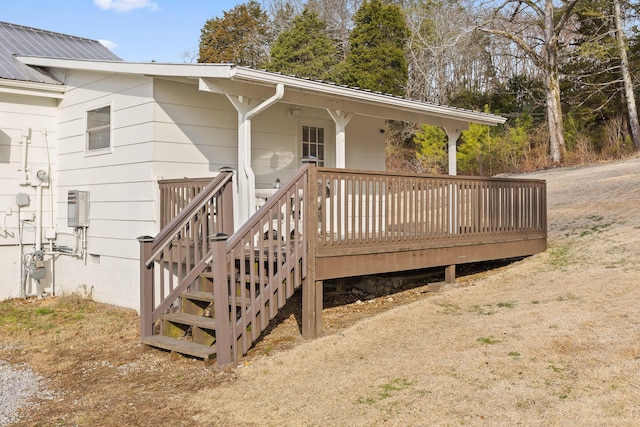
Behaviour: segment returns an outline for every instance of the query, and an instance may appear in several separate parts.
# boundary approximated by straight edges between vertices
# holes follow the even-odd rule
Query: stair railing
[[[199,193],[191,201],[184,209],[167,224],[156,237],[144,236],[140,237],[140,270],[141,292],[140,299],[141,337],[153,335],[155,322],[199,276],[211,262],[213,247],[209,237],[218,233],[233,234],[233,191],[232,182],[233,172],[224,169]]]
[[[301,285],[307,274],[309,229],[304,220],[313,221],[312,216],[304,210],[309,208],[308,200],[310,176],[316,169],[306,164],[260,208],[256,214],[225,242],[218,242],[213,266],[215,303],[217,362],[219,366],[238,362],[239,353],[244,356],[285,303]],[[228,316],[222,315],[228,311]]]

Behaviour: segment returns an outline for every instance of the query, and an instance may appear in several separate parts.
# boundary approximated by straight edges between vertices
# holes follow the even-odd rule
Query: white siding
[[[174,178],[215,176],[221,167],[230,166],[235,169],[237,164],[237,113],[225,96],[199,91],[197,84],[188,84],[166,81],[156,81],[154,85],[154,96],[157,102],[154,112],[155,127],[154,134],[155,145],[153,158],[155,175],[159,178],[167,179]]]
[[[95,300],[137,309],[139,304],[138,267],[139,245],[136,238],[141,235],[153,235],[157,234],[156,211],[157,187],[153,170],[154,103],[152,97],[153,82],[151,78],[140,76],[112,76],[95,73],[73,72],[66,76],[66,83],[69,89],[59,108],[60,129],[58,218],[59,244],[73,248],[79,244],[72,228],[67,227],[67,194],[69,190],[89,191],[89,226],[87,230],[87,263],[80,259],[68,256],[60,257],[56,273],[58,287],[67,291],[90,292]],[[85,154],[86,111],[105,105],[111,105],[112,152]]]
[[[284,183],[300,166],[301,147],[298,147],[298,131],[299,125],[298,118],[292,118],[288,116],[290,105],[276,104],[254,118],[252,122],[252,164],[256,179],[257,188],[271,187],[277,177]]]
[[[353,169],[372,170],[383,171],[386,169],[385,158],[385,120],[362,116],[354,116],[351,120],[346,129],[346,168]]]
[[[48,161],[50,160],[53,186],[43,188],[42,210],[43,230],[48,228],[51,213],[50,193],[55,186],[56,176],[57,119],[56,100],[0,92],[0,270],[1,274],[0,289],[0,299],[20,296],[20,258],[18,245],[19,231],[19,214],[16,199],[16,193],[25,193],[29,196],[30,204],[20,210],[24,217],[34,218],[36,211],[36,189],[28,185],[19,185],[19,170],[22,166],[22,134],[25,127],[30,127],[30,141],[27,147],[27,164],[30,179],[35,179],[35,174],[39,169],[48,170]],[[27,222],[24,227],[23,238],[25,253],[32,252],[35,240],[35,226],[33,222]],[[51,282],[47,276],[42,282],[46,286]]]

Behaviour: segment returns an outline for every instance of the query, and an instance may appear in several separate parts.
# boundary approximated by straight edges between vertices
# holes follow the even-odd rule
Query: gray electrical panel
[[[89,191],[69,190],[68,193],[68,227],[89,227]]]

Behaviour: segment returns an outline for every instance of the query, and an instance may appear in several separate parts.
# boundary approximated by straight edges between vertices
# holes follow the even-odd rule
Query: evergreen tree
[[[267,66],[267,70],[296,75],[302,77],[325,80],[331,80],[332,72],[337,62],[336,57],[336,47],[326,34],[326,23],[319,19],[317,13],[305,9],[302,13],[295,18],[292,26],[289,30],[282,32],[271,47],[271,60]]]
[[[270,41],[268,18],[258,2],[252,0],[245,4],[241,4],[226,12],[222,18],[213,18],[207,21],[201,30],[198,63],[233,63],[244,66],[259,67],[266,62],[268,55],[268,49]]]
[[[405,95],[408,79],[408,67],[404,50],[408,35],[408,30],[402,9],[397,4],[386,4],[379,0],[372,0],[364,2],[355,15],[355,26],[349,38],[350,46],[346,61],[346,74],[344,83],[369,90],[398,95]]]

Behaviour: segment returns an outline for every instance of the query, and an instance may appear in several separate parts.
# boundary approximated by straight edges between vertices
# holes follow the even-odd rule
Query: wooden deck
[[[546,182],[534,180],[414,175],[322,168],[310,163],[303,166],[251,219],[232,235],[218,235],[229,230],[231,211],[231,174],[223,174],[205,187],[202,182],[172,183],[163,200],[166,226],[156,238],[141,239],[141,332],[143,337],[154,335],[163,317],[170,323],[179,301],[192,299],[203,292],[211,293],[210,319],[190,323],[183,329],[189,333],[206,325],[206,345],[216,345],[218,364],[237,362],[239,355],[245,354],[298,287],[303,289],[302,334],[309,339],[322,334],[322,293],[324,280],[443,266],[452,280],[456,264],[531,255],[547,249]],[[175,351],[185,351],[185,344],[177,343]],[[161,348],[171,346],[163,339]]]
[[[458,264],[534,254],[546,250],[546,189],[545,182],[530,180],[437,176],[421,176],[321,168],[316,170],[316,179],[325,190],[325,195],[318,200],[318,220],[319,226],[316,253],[316,279],[321,280]]]

